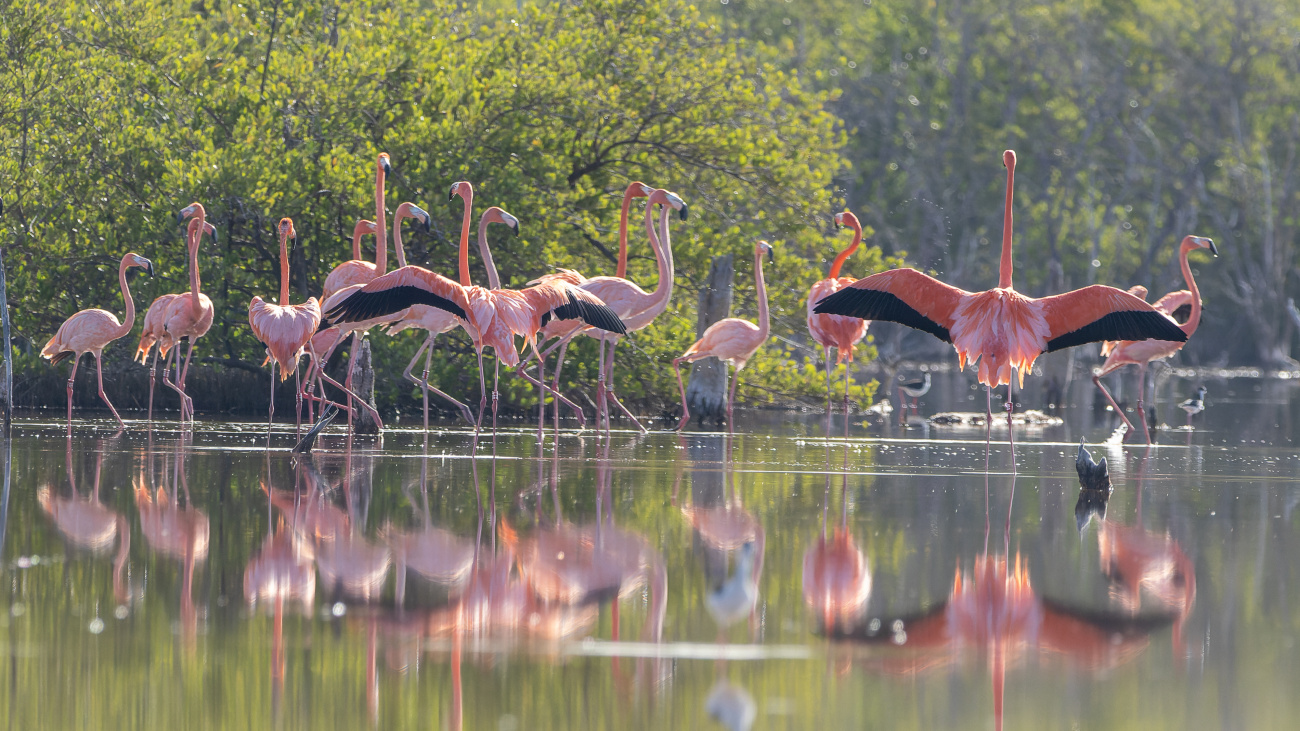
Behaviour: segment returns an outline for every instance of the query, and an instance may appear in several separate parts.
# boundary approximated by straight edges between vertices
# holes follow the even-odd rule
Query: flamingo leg
[[[359,349],[359,334],[354,333],[351,345],[348,363],[344,381],[346,391],[350,394],[352,385],[353,375],[353,369],[355,362],[355,358]],[[353,434],[353,427],[352,416],[353,418],[352,400],[349,395],[348,411],[349,417],[348,425],[349,429],[349,434]]]
[[[1012,421],[1012,417],[1014,410],[1014,398],[1013,394],[1014,386],[1013,382],[1009,381],[1008,386],[1006,410],[1007,412],[1007,420],[1009,432],[1008,436],[1011,455],[1011,464],[1013,476],[1016,472],[1016,466],[1014,446],[1014,429]]]
[[[403,373],[403,378],[420,386],[422,391],[424,431],[428,432],[428,384],[427,380],[429,367],[427,362],[423,380],[415,378],[412,373],[412,369],[422,353],[429,351],[433,336],[431,332],[426,339],[419,347]]]
[[[362,407],[369,411],[369,405],[354,393],[352,393],[342,384],[338,382],[324,373],[320,373],[319,376],[323,381],[339,390],[351,395],[351,398],[362,404]],[[318,397],[314,396],[309,396],[310,399],[315,399],[323,404],[332,403],[324,396],[322,387],[322,396]],[[343,404],[334,404],[338,409],[350,411],[354,407]],[[377,413],[371,413],[372,418],[377,418]]]
[[[1101,391],[1107,400],[1126,426],[1129,432],[1134,431],[1134,427],[1125,416],[1122,410],[1111,394],[1101,381],[1099,377],[1094,375],[1092,379],[1094,383]]]
[[[103,388],[102,377],[102,353],[95,353],[97,364],[98,394],[107,406],[117,422],[120,428],[125,428],[125,425],[105,393]]]
[[[310,357],[307,372],[305,389],[303,392],[305,398],[307,410],[307,422],[315,425],[314,404],[318,397],[314,394],[316,382],[316,370],[317,366],[315,357]]]
[[[630,411],[621,402],[618,398],[613,388],[613,380],[612,376],[614,366],[615,350],[620,339],[613,339],[610,346],[610,353],[606,368],[607,371],[606,380],[608,392],[608,397],[633,424],[639,429],[642,434],[648,433],[648,431]]]
[[[272,367],[271,372],[270,401],[268,420],[268,439],[270,434],[273,423],[274,409],[275,376],[278,363],[273,358],[271,362]]]
[[[184,394],[179,382],[180,368],[180,347],[179,340],[165,359],[163,371],[163,377],[164,385],[176,392],[180,401],[180,423],[184,423],[186,412]],[[176,373],[174,380],[171,374],[173,367]]]
[[[986,386],[986,445],[991,442],[991,396],[992,386]],[[900,400],[901,398],[901,390],[900,392]]]
[[[569,339],[563,339],[559,344],[559,352],[552,382],[552,390],[558,392],[558,388],[561,376],[561,372],[569,342]],[[560,404],[558,400],[554,400],[553,418],[554,430],[558,434],[559,424],[559,410]],[[542,354],[547,355],[549,351]],[[552,350],[557,346],[552,346]]]
[[[597,339],[599,356],[598,361],[597,396],[597,422],[596,426],[598,431],[602,428],[602,420],[605,433],[609,433],[609,422],[608,403],[605,385],[605,342],[604,338]]]
[[[734,406],[736,390],[739,382],[739,378],[740,368],[736,368],[733,375],[731,374],[732,380],[727,403],[727,420],[729,431],[733,430],[734,424]]]
[[[152,420],[152,411],[156,382],[158,355],[160,348],[156,348],[153,352],[152,365],[150,371],[150,376],[149,380],[150,384],[149,393],[147,419],[150,423]]]
[[[680,371],[680,365],[683,359],[681,358],[674,358],[673,365],[681,396],[682,412],[682,416],[676,431],[681,432],[689,420],[690,415]]]
[[[824,356],[824,364],[826,373],[827,391],[826,410],[828,422],[829,423],[832,411],[831,405],[832,393],[832,368],[830,358],[830,346],[823,346]]]
[[[480,393],[481,395],[478,416],[476,422],[476,435],[480,429],[487,402],[487,397],[483,361],[483,347],[477,347],[478,362],[478,366],[480,378]]]
[[[524,366],[522,362],[516,369],[517,375],[529,383],[542,389],[544,393],[549,392],[556,401],[565,405],[571,409],[574,413],[579,422],[580,428],[585,428],[585,417],[580,406],[550,387],[545,385],[542,381],[535,379],[523,370]]]
[[[66,385],[68,407],[67,412],[68,416],[67,419],[69,433],[71,428],[73,396],[73,392],[76,374],[81,354],[77,353],[75,356],[70,374]],[[1190,414],[1189,416],[1189,425],[1190,423]]]
[[[186,390],[186,384],[188,376],[188,371],[192,358],[194,347],[194,340],[190,338],[187,350],[187,354],[183,370],[180,372],[179,383],[182,395],[184,399],[189,421],[193,422],[194,411],[192,401]]]
[[[301,377],[298,361],[295,357],[294,369],[295,385],[296,415],[295,436],[300,438],[302,414],[302,407],[303,397]]]
[[[849,417],[849,394],[852,377],[850,368],[846,368],[844,395],[843,407],[844,409],[845,427],[847,431]]]
[[[492,424],[494,443],[497,427],[497,418],[499,399],[499,372],[500,360],[494,357],[494,385],[492,395]]]
[[[537,438],[539,445],[539,449],[544,437],[544,431],[546,408],[546,394],[544,366],[546,358],[539,353],[538,358],[539,405],[539,414]],[[535,345],[533,351],[537,352]],[[522,363],[520,369],[522,372]]]
[[[1138,404],[1139,418],[1143,426],[1144,435],[1146,444],[1151,445],[1151,440],[1144,404],[1144,397],[1146,382],[1146,374],[1147,364],[1143,363],[1139,365],[1139,374],[1137,404]]]

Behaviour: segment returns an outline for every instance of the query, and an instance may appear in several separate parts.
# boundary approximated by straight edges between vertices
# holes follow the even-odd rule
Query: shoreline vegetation
[[[66,371],[38,361],[37,352],[66,316],[87,306],[122,312],[112,267],[128,249],[154,260],[159,277],[132,279],[136,308],[185,286],[187,252],[172,213],[192,200],[203,201],[220,238],[202,247],[198,262],[217,317],[196,351],[190,391],[200,414],[264,411],[267,373],[245,317],[251,295],[272,292],[279,267],[274,222],[291,215],[300,234],[291,256],[294,301],[317,295],[330,268],[349,257],[352,225],[372,211],[370,175],[377,152],[391,153],[390,208],[410,200],[431,213],[431,229],[402,232],[409,262],[452,273],[460,208],[444,200],[451,181],[474,181],[483,206],[499,205],[521,219],[521,237],[492,241],[504,285],[513,287],[563,266],[591,276],[613,273],[620,192],[630,179],[675,190],[691,205],[691,220],[673,229],[677,294],[662,317],[620,348],[617,392],[636,411],[658,417],[676,402],[671,362],[696,336],[696,305],[713,257],[732,253],[737,264],[733,316],[754,318],[756,303],[748,254],[759,237],[777,242],[771,280],[772,337],[743,372],[740,405],[824,404],[825,376],[804,324],[806,291],[849,240],[830,220],[847,207],[865,223],[864,245],[844,269],[856,278],[908,262],[973,290],[993,282],[1001,228],[1000,179],[990,164],[1004,147],[1020,151],[1017,280],[1034,297],[1087,284],[1147,285],[1156,295],[1179,287],[1176,242],[1192,232],[1222,241],[1224,257],[1198,268],[1206,305],[1205,323],[1175,363],[1192,365],[1243,363],[1290,370],[1295,327],[1284,304],[1300,283],[1300,179],[1290,173],[1300,144],[1298,8],[1259,0],[1239,12],[1217,0],[1168,0],[1088,7],[1053,1],[1012,13],[991,1],[944,8],[923,2],[732,3],[699,7],[677,0],[590,0],[548,3],[363,2],[334,6],[133,0],[102,6],[58,0],[0,1],[0,193],[6,208],[0,227],[15,337],[14,407],[63,406]],[[864,407],[888,392],[859,370],[880,351],[882,384],[902,363],[951,360],[946,345],[904,328],[881,323],[857,352],[853,401]],[[419,392],[399,377],[421,336],[370,334],[380,412],[418,410]],[[463,332],[438,337],[430,381],[460,399],[478,395],[473,349]],[[132,410],[147,402],[148,371],[130,361],[139,327],[105,352],[105,389],[120,408]],[[595,343],[582,337],[569,350],[562,388],[585,408],[595,383]],[[655,286],[656,264],[634,211],[629,277],[648,290]],[[1093,364],[1087,352],[1044,357],[1047,393]],[[536,394],[517,379],[502,379],[502,412],[536,410]],[[78,381],[76,407],[93,407],[94,391]],[[176,396],[160,386],[156,406],[171,411]]]

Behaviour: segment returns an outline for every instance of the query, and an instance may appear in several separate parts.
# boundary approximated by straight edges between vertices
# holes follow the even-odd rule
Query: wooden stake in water
[[[0,385],[0,409],[3,413],[3,427],[4,435],[8,437],[10,430],[12,406],[12,357],[10,335],[10,318],[7,303],[7,294],[2,254],[0,257],[0,328],[2,335],[4,352],[3,357],[5,369],[3,381]],[[3,214],[3,201],[0,199],[0,218]]]

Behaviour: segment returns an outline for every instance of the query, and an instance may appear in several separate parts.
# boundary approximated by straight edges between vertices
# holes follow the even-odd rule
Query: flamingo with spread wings
[[[1189,289],[1169,292],[1154,304],[1155,309],[1170,318],[1185,335],[1184,342],[1151,339],[1141,340],[1110,341],[1103,344],[1103,356],[1108,356],[1098,373],[1092,379],[1130,430],[1134,429],[1099,378],[1127,365],[1136,364],[1139,370],[1138,415],[1143,424],[1146,443],[1151,443],[1144,407],[1144,397],[1147,367],[1150,362],[1167,358],[1179,351],[1198,328],[1202,309],[1200,294],[1189,265],[1188,256],[1190,252],[1199,249],[1208,249],[1217,257],[1217,249],[1212,239],[1196,236],[1187,236],[1181,241],[1179,254],[1182,273]],[[1174,315],[1185,307],[1190,307],[1189,317],[1183,324],[1177,324]],[[1146,291],[1143,287],[1141,297],[1145,297]]]
[[[279,304],[273,304],[256,295],[249,304],[249,323],[254,335],[266,348],[271,358],[271,385],[268,421],[268,435],[273,422],[274,410],[275,370],[279,365],[281,381],[287,380],[290,368],[297,377],[299,359],[309,345],[321,318],[321,309],[316,297],[309,298],[305,303],[296,305],[289,304],[289,262],[287,242],[290,237],[297,237],[291,218],[282,218],[278,227],[280,252],[280,281]],[[299,428],[301,424],[302,387],[299,381],[295,386]]]
[[[42,349],[41,357],[48,359],[53,366],[71,357],[73,364],[67,383],[68,419],[68,429],[71,430],[72,397],[77,367],[81,356],[88,352],[96,357],[98,380],[98,394],[110,410],[120,428],[126,427],[103,390],[102,369],[102,351],[110,343],[129,334],[133,327],[135,316],[135,306],[128,287],[126,275],[128,269],[134,267],[145,268],[152,277],[154,271],[152,263],[147,259],[134,253],[127,253],[121,260],[119,268],[119,284],[125,303],[125,319],[120,323],[115,315],[103,309],[88,309],[79,311],[66,320]]]
[[[1114,287],[1094,285],[1051,297],[1029,298],[1012,287],[1012,208],[1016,154],[1008,149],[1002,155],[1007,171],[1003,237],[998,287],[982,292],[967,292],[909,268],[886,271],[862,279],[818,302],[813,311],[817,314],[837,314],[898,323],[921,330],[952,344],[958,353],[960,367],[978,362],[977,380],[989,388],[989,418],[991,423],[991,389],[1004,384],[1008,385],[1008,427],[1014,402],[1011,396],[1013,374],[1023,386],[1023,378],[1039,355],[1086,343],[1110,340],[1140,340],[1150,338],[1183,342],[1187,335],[1148,303]]]
[[[836,348],[836,367],[846,361],[852,363],[856,344],[865,338],[870,322],[860,318],[814,312],[815,305],[826,297],[855,283],[857,279],[847,276],[840,276],[840,271],[846,261],[858,248],[862,239],[862,226],[853,212],[845,211],[834,215],[835,227],[845,226],[853,230],[852,244],[836,256],[826,278],[814,283],[810,289],[807,301],[807,322],[812,339],[823,347],[827,381],[827,415],[831,414],[831,385],[833,368],[830,361],[830,348]],[[848,390],[852,380],[851,371],[846,371],[844,404],[846,419],[848,407]]]

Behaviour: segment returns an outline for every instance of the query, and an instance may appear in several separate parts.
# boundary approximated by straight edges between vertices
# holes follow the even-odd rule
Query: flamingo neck
[[[761,337],[760,343],[765,342],[770,330],[768,299],[763,270],[763,252],[760,248],[756,253],[756,285],[759,307],[759,333]]]
[[[832,279],[838,278],[842,267],[849,257],[854,253],[861,243],[862,235],[861,224],[854,223],[852,225],[854,233],[852,243],[835,258],[831,266],[828,277]]]
[[[386,175],[382,165],[378,165],[376,173],[375,193],[376,209],[376,255],[375,266],[376,276],[384,274],[387,266],[387,254],[385,198],[385,185]],[[354,243],[354,247],[360,245]],[[354,249],[359,252],[359,248]]]
[[[354,230],[354,232],[351,243],[352,247],[352,260],[360,260],[361,256],[361,238],[363,234],[361,227],[358,225]]]
[[[486,212],[480,219],[478,230],[478,243],[485,266],[490,289],[500,289],[500,281],[490,250],[487,240],[486,232],[488,224],[488,215]]]
[[[653,204],[648,204],[645,219],[647,234],[656,257],[659,278],[653,293],[652,306],[665,304],[671,299],[675,275],[668,222],[670,214],[668,206],[663,206],[660,215],[659,227],[661,234],[657,236],[653,224]]]
[[[473,195],[473,189],[467,185],[466,190],[462,191],[463,207],[462,225],[459,248],[459,267],[460,285],[465,286],[472,286],[469,270],[469,232]]]
[[[1014,165],[1007,168],[1007,179],[1005,199],[1003,240],[999,274],[999,288],[1008,289],[1012,288],[1012,276],[1013,272],[1012,255],[1013,217],[1012,207],[1014,190]]]
[[[116,337],[120,338],[130,333],[133,327],[135,316],[135,309],[133,301],[127,281],[126,273],[129,268],[128,260],[124,258],[121,263],[119,269],[119,281],[125,304],[124,319]]]
[[[1180,248],[1180,266],[1186,283],[1192,295],[1191,310],[1190,316],[1187,322],[1179,326],[1189,337],[1198,328],[1202,310],[1200,293],[1191,271],[1188,256],[1196,246],[1190,243],[1184,243]]]
[[[200,293],[200,276],[197,258],[204,229],[201,222],[197,229],[197,233],[192,236],[188,246],[190,277],[191,301],[191,309],[196,319],[202,311],[199,299]]]
[[[288,306],[289,302],[289,263],[287,243],[287,233],[280,233],[280,267],[281,271],[280,284],[279,300],[278,304],[282,306]]]
[[[392,230],[392,234],[394,251],[398,268],[407,266],[404,250],[404,246],[402,238],[401,227],[402,221],[410,215],[405,215],[395,214]]]
[[[633,198],[630,186],[624,196],[621,209],[619,228],[619,245],[615,277],[626,279],[626,275],[628,259],[628,221]]]

